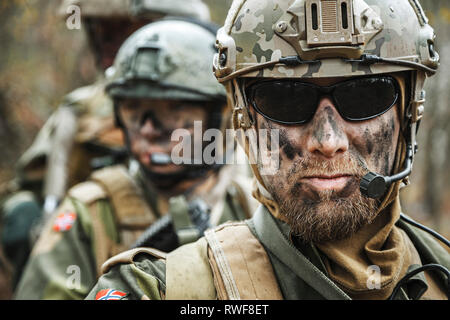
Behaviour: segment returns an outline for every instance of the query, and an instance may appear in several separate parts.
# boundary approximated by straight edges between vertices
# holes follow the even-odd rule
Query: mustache
[[[288,173],[288,181],[297,180],[308,177],[323,176],[331,176],[342,175],[355,176],[361,178],[370,171],[362,158],[349,152],[341,157],[328,160],[320,159],[310,155],[296,159],[291,166]]]

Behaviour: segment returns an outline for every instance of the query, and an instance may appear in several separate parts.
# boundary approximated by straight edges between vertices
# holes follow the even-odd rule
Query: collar
[[[348,300],[351,298],[342,290],[318,268],[305,256],[300,252],[286,236],[283,230],[286,231],[286,226],[279,227],[275,221],[275,219],[263,205],[259,206],[252,219],[248,220],[249,227],[254,230],[258,238],[266,248],[269,254],[274,256],[294,274],[326,299],[335,300]]]

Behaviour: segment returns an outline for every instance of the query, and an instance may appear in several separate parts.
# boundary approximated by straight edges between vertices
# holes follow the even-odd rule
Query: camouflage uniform
[[[417,123],[422,116],[425,97],[423,86],[426,76],[435,73],[440,59],[434,48],[434,33],[417,0],[401,1],[357,0],[353,1],[307,0],[276,1],[235,0],[230,9],[224,27],[219,30],[217,37],[218,52],[214,60],[215,77],[226,86],[233,113],[233,122],[235,130],[246,130],[254,126],[244,89],[244,80],[249,79],[352,77],[363,75],[408,71],[412,85],[409,105],[403,107],[402,121],[408,122],[411,130],[405,130],[406,139],[399,140],[394,172],[400,172],[408,156],[411,162],[413,155],[405,152],[407,141],[414,146]],[[252,166],[257,182],[253,195],[262,203],[252,218],[244,222],[224,224],[208,232],[195,243],[183,246],[166,255],[146,249],[128,250],[103,264],[103,274],[86,299],[321,299],[347,300],[352,299],[383,299],[377,291],[366,287],[357,292],[351,290],[336,279],[324,244],[305,244],[294,242],[290,226],[281,219],[278,205],[266,188],[256,166]],[[450,267],[450,255],[436,239],[401,214],[399,194],[402,178],[383,189],[377,222],[400,236],[406,245],[407,259],[400,261],[410,275],[403,284],[397,277],[386,286],[404,284],[394,293],[392,287],[388,293],[392,299],[447,299],[448,275],[434,270],[412,276],[422,266],[428,264],[440,264],[447,274]],[[349,237],[338,242],[338,250],[359,246],[355,242],[359,238]],[[384,255],[388,250],[382,246],[388,243],[386,237],[379,247],[374,248],[374,254]],[[367,251],[363,251],[346,266],[358,265]],[[247,155],[251,157],[249,141],[241,140]],[[386,215],[390,217],[389,223],[379,221]],[[365,192],[372,197],[370,182]],[[369,280],[369,276],[363,272],[360,276]],[[363,232],[373,227],[364,225]]]
[[[26,268],[15,293],[15,299],[82,299],[88,294],[101,272],[101,266],[108,258],[130,248],[146,228],[165,214],[173,214],[178,207],[171,205],[168,212],[164,211],[166,207],[156,191],[148,188],[139,172],[131,174],[124,166],[120,165],[96,170],[88,181],[72,187],[57,212],[47,224],[33,250]],[[222,211],[220,221],[241,220],[249,217],[250,211],[243,188],[243,182],[230,181],[223,190],[215,189],[210,192],[220,194],[221,198],[218,203],[211,203],[213,212],[216,208]],[[222,183],[232,176],[231,171],[224,169],[220,177]],[[181,215],[186,215],[186,212],[176,212]]]
[[[61,104],[45,123],[32,144],[18,160],[15,179],[4,190],[0,190],[3,199],[1,203],[3,225],[2,242],[6,255],[14,266],[14,274],[13,285],[16,285],[33,244],[38,236],[44,222],[54,211],[64,196],[68,188],[87,179],[93,170],[116,163],[125,163],[126,157],[122,133],[114,124],[113,108],[111,100],[104,93],[105,78],[101,73],[95,83],[75,90],[64,97]],[[166,2],[136,0],[132,1],[122,0],[107,1],[103,0],[88,1],[82,0],[64,0],[57,12],[63,17],[67,17],[69,7],[75,5],[80,8],[87,30],[89,21],[97,19],[104,20],[124,19],[147,22],[160,18],[168,14],[196,18],[203,21],[210,21],[209,10],[200,0],[191,0],[189,7],[180,6],[178,0],[164,1]],[[94,53],[98,59],[95,44],[88,33]]]
[[[202,238],[195,243],[183,246],[166,255],[157,253],[144,248],[127,251],[105,263],[103,267],[103,274],[94,288],[85,299],[101,299],[108,290],[123,292],[122,300],[132,300],[149,299],[153,300],[174,299],[213,300],[217,299],[272,300],[284,299],[293,300],[350,300],[349,295],[331,281],[324,265],[323,259],[315,246],[304,246],[301,251],[295,249],[289,239],[290,233],[288,225],[275,219],[263,205],[256,211],[253,218],[238,225],[225,224],[217,228],[216,232],[227,256],[236,286],[235,292],[225,290],[215,283],[226,281],[223,274],[211,267],[219,259],[211,257],[212,248],[216,246],[210,237]],[[418,228],[412,227],[403,221],[399,221],[398,226],[407,233],[422,258],[422,263],[440,263],[448,268],[450,264],[448,254],[435,239]],[[408,291],[400,291],[394,299],[445,299],[445,295],[440,288],[445,278],[438,274],[435,278],[416,277],[410,281]],[[245,236],[245,242],[257,240],[265,247],[252,247],[260,256],[247,254],[249,248],[241,237],[241,242],[236,241],[237,235],[241,228],[250,230],[252,236]],[[419,294],[423,288],[430,288],[433,293],[423,297]],[[235,241],[229,241],[233,247],[227,251],[226,241],[233,234]],[[238,257],[232,257],[231,253],[239,252]],[[241,264],[236,264],[237,259],[245,261]]]
[[[32,253],[15,295],[15,299],[80,299],[87,295],[101,272],[101,265],[109,258],[131,247],[146,229],[164,216],[170,215],[180,244],[196,240],[198,230],[189,217],[188,206],[194,196],[201,199],[211,210],[211,219],[219,223],[231,220],[242,220],[251,216],[253,206],[248,197],[249,181],[247,176],[239,176],[234,167],[226,165],[215,171],[210,166],[210,175],[196,185],[196,190],[207,188],[192,195],[183,194],[167,199],[158,194],[158,190],[137,160],[132,160],[128,169],[122,165],[106,167],[93,172],[88,181],[73,186],[50,222],[46,226]],[[230,121],[230,113],[223,110],[225,103],[225,91],[211,73],[205,72],[205,67],[212,58],[214,34],[198,22],[166,19],[150,24],[136,31],[122,46],[110,71],[106,91],[112,97],[156,97],[162,99],[205,101],[218,102],[214,106],[223,116],[218,128]],[[194,57],[198,62],[194,67],[178,63],[187,57]],[[189,34],[181,39],[173,30],[185,30]],[[185,50],[179,50],[181,43],[189,43],[191,47]],[[156,56],[153,51],[145,48],[160,48]],[[208,110],[208,113],[215,114],[216,110]],[[115,109],[118,123],[120,119]],[[127,133],[127,127],[121,127]]]

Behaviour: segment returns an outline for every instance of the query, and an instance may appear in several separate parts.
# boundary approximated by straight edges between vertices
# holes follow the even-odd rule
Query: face
[[[192,146],[196,143],[202,143],[202,137],[194,135],[194,121],[201,121],[202,125],[206,123],[207,117],[207,106],[201,103],[173,100],[133,99],[127,99],[122,101],[118,102],[118,114],[121,121],[125,127],[127,136],[132,154],[140,163],[146,169],[150,172],[161,174],[173,174],[182,171],[184,166],[171,163],[161,163],[156,160],[154,156],[161,156],[170,157],[173,149],[180,141],[171,141],[172,133],[177,129],[186,129],[192,137]],[[201,141],[194,141],[198,139]]]
[[[307,123],[296,125],[283,125],[267,119],[251,108],[258,129],[279,129],[280,155],[279,170],[273,175],[261,176],[274,199],[279,204],[281,213],[291,226],[293,233],[305,242],[313,242],[318,243],[347,237],[375,218],[378,201],[361,196],[359,188],[360,180],[369,170],[384,175],[390,175],[392,171],[399,132],[399,117],[396,105],[383,114],[369,120],[361,121],[347,121],[342,118],[330,96],[325,95],[320,97],[315,114]],[[307,81],[320,86],[330,86],[343,80],[337,79],[318,79]],[[261,173],[262,164],[258,164]]]

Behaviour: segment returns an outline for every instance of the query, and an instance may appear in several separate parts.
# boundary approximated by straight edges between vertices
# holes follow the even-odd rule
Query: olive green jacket
[[[158,212],[157,195],[152,190],[144,189],[140,175],[130,176],[124,166],[120,165],[101,169],[93,173],[90,180],[75,186],[71,189],[54,216],[46,225],[32,253],[15,293],[15,299],[83,299],[93,287],[100,273],[100,267],[108,258],[130,248],[146,228],[156,221],[164,213]],[[236,220],[251,217],[248,213],[249,207],[242,203],[243,190],[237,190],[237,184],[229,182],[224,193],[223,192],[220,223],[226,220]]]

